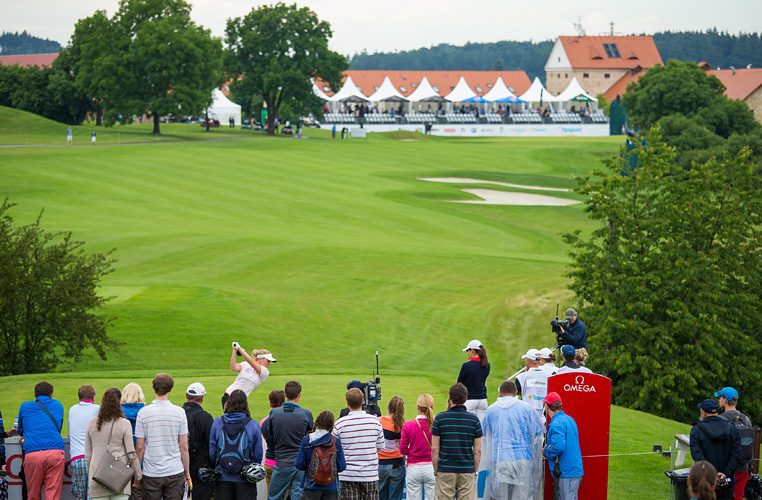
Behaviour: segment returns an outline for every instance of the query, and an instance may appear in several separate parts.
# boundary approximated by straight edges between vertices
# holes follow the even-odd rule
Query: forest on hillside
[[[21,33],[3,32],[0,36],[0,55],[18,55],[37,54],[58,53],[60,44],[55,41],[40,38],[32,35],[25,31]]]
[[[517,42],[505,41],[490,43],[468,43],[462,47],[446,44],[393,53],[357,53],[350,58],[351,69],[360,70],[525,70],[531,79],[538,75],[544,82],[545,76],[544,67],[553,45],[553,40],[536,42]],[[664,62],[673,59],[684,61],[709,62],[713,67],[727,68],[731,66],[738,68],[753,67],[762,67],[762,34],[754,33],[736,35],[711,29],[704,32],[663,32],[652,35]]]

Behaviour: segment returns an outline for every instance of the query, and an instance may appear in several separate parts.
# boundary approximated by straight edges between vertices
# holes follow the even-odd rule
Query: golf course
[[[228,128],[205,130],[197,124],[161,124],[162,136],[153,136],[151,124],[97,128],[97,145],[90,145],[92,124],[74,127],[74,145],[66,146],[66,125],[0,106],[0,196],[16,204],[9,212],[17,225],[33,223],[41,212],[44,229],[70,231],[91,252],[113,252],[114,270],[102,283],[102,295],[112,298],[103,314],[115,318],[109,334],[123,345],[103,360],[91,349],[78,364],[63,358],[55,373],[0,377],[1,409],[7,428],[40,379],[51,382],[65,410],[77,402],[76,388],[88,382],[96,387],[98,400],[106,388],[138,381],[151,402],[151,380],[157,372],[169,372],[177,381],[170,400],[181,405],[188,383],[201,381],[209,392],[203,406],[215,416],[221,415],[220,397],[236,375],[229,369],[232,340],[247,350],[268,348],[277,359],[266,382],[249,399],[253,417],[260,418],[268,413],[267,393],[294,379],[303,385],[302,405],[314,412],[343,409],[347,381],[371,379],[378,350],[383,408],[393,394],[404,397],[408,419],[415,416],[415,400],[421,393],[433,394],[437,412],[445,409],[448,387],[456,381],[468,341],[478,338],[486,347],[493,368],[487,384],[493,403],[500,383],[519,369],[527,348],[551,347],[556,343],[549,326],[559,301],[561,309],[577,305],[567,287],[568,257],[560,233],[596,228],[586,214],[582,199],[572,192],[575,176],[589,176],[599,160],[616,155],[624,138],[440,138],[410,132],[370,133],[367,139],[334,140],[327,131],[306,128],[303,139]],[[610,457],[609,499],[667,498],[669,459],[656,454]],[[613,406],[610,454],[649,453],[655,443],[668,449],[675,433],[688,433],[691,426]],[[490,204],[468,190],[489,190],[495,200],[524,200],[522,204]],[[546,197],[559,203],[543,205],[529,203]],[[588,326],[589,343],[595,343],[595,330]]]

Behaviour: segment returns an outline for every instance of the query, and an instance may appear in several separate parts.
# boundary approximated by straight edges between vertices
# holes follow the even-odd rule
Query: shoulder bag
[[[417,422],[420,429],[421,429],[425,439],[431,450],[432,446],[428,436],[422,426],[420,422],[421,419],[417,419],[416,417],[416,422]]]
[[[127,485],[132,479],[134,474],[134,470],[129,464],[125,464],[119,461],[119,458],[126,456],[127,454],[115,458],[109,451],[109,447],[113,432],[113,428],[115,421],[112,421],[107,447],[96,470],[93,475],[93,480],[111,491],[116,495],[121,495]]]

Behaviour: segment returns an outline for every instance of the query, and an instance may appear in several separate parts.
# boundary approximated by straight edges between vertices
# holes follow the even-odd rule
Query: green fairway
[[[2,108],[0,114],[24,129],[33,144],[63,144],[59,146],[0,148],[0,193],[19,205],[10,211],[18,223],[31,223],[44,207],[44,228],[70,230],[94,252],[115,248],[115,270],[103,284],[103,294],[114,297],[105,313],[118,318],[109,333],[125,345],[105,361],[88,351],[76,367],[65,359],[56,373],[45,375],[66,407],[75,403],[77,386],[92,381],[100,394],[107,387],[138,380],[148,395],[154,373],[166,370],[178,379],[173,401],[180,404],[184,388],[192,381],[203,381],[209,392],[208,410],[220,415],[219,397],[234,378],[228,367],[231,341],[239,341],[245,349],[269,348],[278,360],[269,379],[251,398],[253,415],[266,414],[266,393],[293,378],[303,382],[305,406],[315,411],[342,408],[346,382],[352,379],[369,380],[379,350],[384,404],[394,394],[403,395],[411,418],[418,394],[432,393],[439,411],[466,355],[460,350],[474,337],[486,344],[492,366],[490,400],[500,382],[521,367],[520,355],[528,348],[554,345],[549,326],[558,300],[562,309],[570,305],[565,274],[568,261],[559,232],[593,229],[581,204],[563,207],[492,206],[446,202],[476,198],[460,190],[473,187],[542,194],[549,193],[491,185],[448,184],[420,181],[419,177],[464,177],[533,186],[574,188],[573,174],[588,175],[598,159],[615,154],[622,138],[582,139],[446,139],[407,134],[370,134],[367,140],[333,140],[327,131],[306,130],[310,139],[275,138],[236,129],[217,129],[211,137],[234,140],[198,141],[209,137],[198,125],[164,124],[159,144],[147,124],[98,130],[99,146],[65,147],[65,126]],[[654,443],[667,446],[675,432],[687,432],[689,427],[616,407],[612,416],[612,453],[649,451]],[[666,497],[668,459],[650,456],[611,458],[610,498],[641,498],[643,490]],[[42,375],[0,377],[1,409],[9,422]],[[18,132],[2,125],[3,144],[24,144]],[[76,128],[74,137],[86,136],[90,127]],[[551,194],[576,199],[576,194]]]

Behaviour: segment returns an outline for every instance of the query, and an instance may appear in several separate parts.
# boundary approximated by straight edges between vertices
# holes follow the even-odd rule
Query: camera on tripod
[[[373,414],[379,411],[378,405],[381,395],[379,370],[378,355],[378,351],[376,351],[376,372],[374,380],[369,381],[363,385],[364,399],[363,409],[366,413]]]
[[[552,331],[555,335],[556,339],[556,348],[560,347],[567,343],[565,336],[562,329],[568,330],[570,322],[571,321],[567,319],[559,320],[558,314],[559,306],[559,302],[557,302],[556,318],[550,322],[551,328],[552,326]]]

